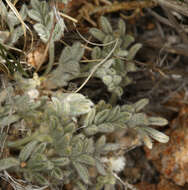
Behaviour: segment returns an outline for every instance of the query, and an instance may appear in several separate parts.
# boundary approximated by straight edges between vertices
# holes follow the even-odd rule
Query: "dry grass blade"
[[[177,32],[181,37],[183,42],[187,44],[188,44],[187,34],[185,32],[183,28],[178,22],[174,16],[171,12],[171,10],[170,12],[167,8],[163,7],[163,11],[164,10],[166,14],[169,19],[170,22],[174,25]]]
[[[8,5],[16,16],[20,21],[21,22],[24,34],[24,50],[26,46],[26,28],[28,28],[21,17],[19,13],[13,4],[8,0],[6,0],[6,1]]]
[[[70,20],[75,23],[77,23],[79,21],[77,20],[72,17],[68,15],[63,13],[59,13],[61,17],[62,16],[64,18],[66,18]]]
[[[183,2],[179,0],[155,0],[155,2],[159,3],[159,4],[171,9],[172,9],[172,10],[184,15],[184,16],[188,16],[188,3]]]
[[[116,42],[113,48],[107,56],[98,64],[94,67],[90,74],[84,82],[75,92],[76,93],[80,91],[85,85],[96,71],[100,66],[108,60],[116,48],[119,40],[118,39],[114,42]]]
[[[15,6],[19,0],[14,0],[14,4],[13,2],[14,6]]]
[[[32,48],[33,40],[33,36],[31,30],[29,28],[24,22],[19,13],[15,7],[14,4],[13,4],[8,0],[6,0],[6,2],[16,16],[20,21],[23,29],[24,35],[24,48],[22,49],[25,49],[26,45],[26,38],[27,40],[26,36],[27,38],[26,33],[26,29],[28,29],[32,37],[32,41],[31,46]]]
[[[11,187],[15,190],[43,190],[47,188],[47,186],[41,187],[29,185],[24,186],[21,184],[26,183],[28,182],[25,181],[16,179],[13,177],[5,170],[3,173],[0,173],[0,178],[1,178],[11,185]]]
[[[99,43],[95,43],[91,42],[84,37],[77,29],[75,23],[73,23],[74,26],[76,31],[81,38],[86,42],[89,44],[96,46],[107,46],[116,42],[116,40],[111,41],[106,43],[101,44]]]
[[[0,73],[2,70],[3,73],[7,73],[8,76],[10,76],[10,72],[6,65],[4,63],[0,62]]]

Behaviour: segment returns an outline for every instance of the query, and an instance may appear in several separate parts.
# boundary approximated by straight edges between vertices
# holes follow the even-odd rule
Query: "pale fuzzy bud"
[[[111,170],[117,173],[121,172],[124,168],[126,164],[126,161],[124,157],[122,156],[118,156],[120,157],[111,157],[109,158],[105,157],[101,158],[101,161],[104,163],[110,164],[109,165],[111,168]]]
[[[31,100],[33,100],[37,98],[38,98],[39,94],[39,91],[36,89],[32,89],[27,92],[27,93]]]

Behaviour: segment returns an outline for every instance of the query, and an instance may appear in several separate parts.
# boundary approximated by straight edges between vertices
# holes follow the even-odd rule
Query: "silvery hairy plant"
[[[4,1],[0,1],[0,17],[1,21],[0,30],[0,66],[1,68],[4,72],[9,74],[15,72],[13,71],[18,71],[22,73],[24,73],[24,72],[20,63],[19,62],[12,54],[9,50],[10,47],[14,47],[14,46],[23,35],[24,34],[23,27],[24,26],[21,26],[20,20],[16,17],[14,12],[12,10],[8,10],[8,9],[3,2]],[[26,19],[27,15],[27,6],[23,4],[19,12],[20,15],[23,21]]]
[[[127,72],[135,72],[137,69],[135,65],[132,60],[133,60],[137,52],[142,46],[139,42],[131,46],[135,39],[130,35],[126,33],[126,26],[124,21],[121,18],[118,23],[118,30],[113,30],[112,26],[106,17],[102,16],[100,19],[101,30],[95,28],[91,28],[90,31],[93,37],[104,44],[102,47],[97,46],[93,48],[92,54],[91,56],[93,60],[99,60],[103,59],[110,53],[113,48],[115,43],[110,43],[119,40],[112,54],[98,70],[95,74],[96,77],[100,78],[107,87],[108,91],[114,93],[120,98],[123,93],[123,87],[131,83],[132,80],[127,76]]]
[[[33,27],[39,36],[43,43],[49,43],[49,61],[46,73],[50,72],[51,69],[54,62],[54,53],[55,49],[54,44],[55,42],[60,40],[60,39],[64,33],[65,26],[64,21],[59,15],[59,14],[55,8],[55,10],[51,9],[49,5],[46,1],[32,0],[31,1],[31,9],[28,10],[28,16],[32,19],[37,22]]]
[[[128,128],[137,131],[141,138],[148,148],[152,148],[151,137],[165,144],[168,140],[168,136],[148,126],[153,125],[157,125],[162,126],[168,124],[165,119],[158,117],[149,117],[144,113],[140,112],[143,107],[148,103],[148,99],[143,99],[133,104],[117,105],[114,107],[102,101],[95,105],[92,101],[81,94],[77,93],[70,93],[54,92],[51,97],[42,95],[34,96],[31,92],[40,88],[40,80],[36,75],[31,79],[24,79],[18,74],[15,75],[16,82],[13,87],[11,83],[7,83],[7,88],[1,88],[0,97],[0,125],[2,130],[8,126],[17,133],[21,134],[17,138],[11,139],[7,138],[6,142],[2,143],[1,146],[5,146],[11,150],[17,150],[18,155],[11,154],[9,157],[0,159],[0,171],[5,170],[19,174],[28,182],[40,185],[46,185],[52,187],[58,184],[66,184],[70,183],[79,189],[101,189],[106,185],[111,184],[115,184],[116,180],[111,170],[103,164],[102,158],[110,153],[118,151],[122,148],[120,144],[107,141],[106,135],[119,130]],[[1,139],[5,139],[6,133],[1,133]],[[91,174],[91,170],[94,170],[95,175]]]
[[[59,87],[63,87],[68,85],[68,84],[71,80],[79,78],[81,74],[80,61],[84,53],[84,49],[81,47],[81,43],[77,42],[76,42],[71,46],[69,46],[65,47],[61,53],[61,54],[58,61],[58,66],[50,73],[49,74],[46,79],[45,86],[49,89],[55,89]]]
[[[84,76],[87,77],[91,74],[91,72],[93,77],[100,78],[107,87],[108,91],[119,97],[121,97],[123,93],[123,88],[127,85],[131,83],[132,79],[126,75],[129,72],[134,72],[138,69],[132,61],[138,51],[142,45],[138,43],[131,46],[135,39],[130,35],[126,34],[126,26],[123,20],[120,19],[118,25],[118,29],[113,31],[110,22],[104,17],[100,18],[102,30],[94,28],[91,29],[90,32],[96,39],[103,43],[103,47],[98,46],[94,47],[90,57],[97,62],[88,63],[87,65],[81,65],[79,62],[83,55],[84,51],[79,42],[71,47],[67,47],[63,50],[58,62],[58,68],[54,70],[50,75],[49,73],[50,80],[47,81],[48,85],[48,88],[56,88],[61,86],[66,86],[68,81],[79,78]],[[103,64],[93,73],[92,74],[93,70],[98,66],[99,62],[105,60]],[[106,59],[107,55],[110,58]],[[112,52],[113,48],[115,50]],[[111,53],[111,56],[108,55]],[[64,73],[63,75],[60,73]]]
[[[34,21],[33,28],[42,42],[49,46],[49,63],[46,72],[47,75],[40,77],[35,73],[32,78],[25,78],[18,73],[15,73],[12,81],[4,79],[4,85],[0,85],[0,142],[1,150],[10,150],[7,155],[2,154],[0,161],[0,171],[7,171],[22,177],[28,183],[43,186],[48,186],[52,189],[59,185],[71,184],[75,189],[84,190],[88,189],[97,190],[101,190],[109,185],[113,186],[118,182],[114,175],[114,170],[104,160],[123,148],[116,142],[110,142],[106,135],[122,130],[127,129],[136,131],[140,141],[144,143],[148,148],[152,149],[152,138],[162,143],[168,142],[169,137],[149,126],[154,125],[163,126],[167,124],[167,120],[160,117],[150,117],[141,111],[148,103],[148,99],[141,99],[135,103],[122,105],[112,105],[102,100],[95,104],[90,98],[80,93],[71,92],[67,93],[62,92],[61,88],[69,85],[70,81],[83,77],[88,77],[99,63],[104,60],[93,74],[93,77],[100,78],[107,87],[108,91],[121,98],[125,86],[131,83],[131,79],[127,75],[128,72],[133,72],[137,69],[132,60],[142,45],[137,43],[133,45],[134,38],[126,33],[126,26],[123,20],[119,20],[117,30],[113,29],[110,22],[104,17],[100,18],[101,26],[101,30],[93,28],[89,32],[103,45],[94,47],[90,57],[96,62],[83,65],[80,62],[84,54],[84,49],[79,41],[64,48],[54,68],[55,42],[59,41],[63,35],[65,26],[63,19],[59,17],[57,10],[53,10],[50,6],[47,1],[31,0],[29,6],[23,5],[19,13],[23,21],[28,17]],[[6,39],[0,35],[0,42],[10,45],[14,45],[23,34],[23,30],[18,19],[12,11],[8,11],[2,0],[0,3],[0,14],[9,29],[0,34],[10,33],[10,36]],[[6,56],[5,49],[0,47],[0,53]],[[58,0],[62,3],[68,3],[68,0]]]
[[[1,33],[0,38],[0,42],[9,45],[14,45],[24,33],[23,28],[21,25],[20,21],[13,11],[11,10],[8,11],[8,10],[2,0],[0,3],[1,10],[0,8],[0,18],[7,24],[8,28],[8,31],[5,27],[5,30],[1,31],[0,32]],[[23,4],[19,13],[23,21],[26,19],[27,15],[27,10],[28,10],[26,5],[24,4]]]

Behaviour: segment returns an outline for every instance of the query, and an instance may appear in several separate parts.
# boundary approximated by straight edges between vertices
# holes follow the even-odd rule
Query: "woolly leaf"
[[[41,153],[37,153],[33,155],[28,161],[28,166],[30,167],[31,166],[32,168],[32,164],[38,164],[39,162],[43,162],[48,161],[48,159],[46,155]]]
[[[16,115],[11,115],[7,116],[1,119],[0,117],[0,127],[3,127],[8,126],[13,123],[18,121],[20,118],[20,116]]]
[[[37,11],[33,9],[29,10],[28,9],[28,13],[27,11],[29,17],[34,20],[38,22],[42,22],[41,14]]]
[[[100,137],[96,142],[95,148],[96,146],[96,151],[100,152],[105,145],[106,143],[106,137],[104,135]]]
[[[103,42],[106,35],[105,33],[100,30],[96,28],[91,28],[89,31],[91,35],[97,39],[98,40],[102,42]]]
[[[111,34],[112,32],[112,27],[110,23],[106,17],[102,16],[100,19],[100,23],[103,31],[107,34]]]
[[[30,171],[26,170],[25,172],[23,172],[24,181],[25,180],[28,182],[32,182],[33,180],[33,173]]]
[[[74,46],[71,47],[67,46],[69,47],[65,47],[61,54],[60,59],[59,57],[59,62],[60,64],[64,64],[70,60],[71,60],[75,57],[72,56],[73,52],[72,53],[73,47]]]
[[[163,143],[167,143],[169,141],[169,137],[163,133],[158,131],[155,129],[148,127],[142,127],[142,129],[148,133],[148,135],[159,142]]]
[[[8,31],[0,31],[0,43],[2,43],[2,44],[6,42],[8,39],[10,35],[10,32]]]
[[[121,107],[121,111],[126,111],[130,113],[134,113],[135,109],[133,105],[129,105],[127,104],[122,106]]]
[[[137,127],[136,130],[140,133],[138,134],[142,137],[141,138],[146,146],[150,149],[152,149],[153,143],[152,145],[152,140],[148,135],[146,131],[145,131],[141,128]]]
[[[123,91],[122,87],[118,86],[114,89],[114,93],[117,94],[118,97],[121,97],[123,95]],[[109,89],[109,91],[110,91],[110,90]]]
[[[37,32],[40,37],[41,40],[45,43],[47,43],[50,36],[50,32],[47,30],[45,26],[40,23],[38,23],[34,25],[34,28],[36,32]]]
[[[64,127],[64,133],[74,133],[76,129],[75,123],[72,122],[70,123]]]
[[[97,170],[100,174],[105,176],[106,174],[107,176],[107,173],[104,167],[104,164],[103,164],[97,160],[96,162],[96,166]]]
[[[157,117],[149,117],[149,120],[148,118],[150,125],[164,126],[168,124],[168,122],[165,118]]]
[[[72,152],[72,146],[71,148],[70,143],[72,138],[72,134],[68,133],[66,134],[62,137],[59,138],[57,142],[57,139],[54,143],[55,147],[58,152],[57,153],[62,156],[69,156]]]
[[[136,113],[138,114],[134,114],[131,118],[128,123],[129,126],[132,127],[143,125],[149,125],[148,116],[147,118],[146,114],[142,113]]]
[[[120,50],[118,51],[117,51],[115,55],[121,57],[125,57],[130,53],[126,50]]]
[[[91,156],[86,154],[82,154],[82,155],[76,158],[76,162],[77,162],[89,165],[94,166],[95,166],[95,159]]]
[[[116,181],[115,177],[111,175],[106,175],[108,176],[100,176],[97,178],[97,182],[101,184],[112,184],[112,185],[116,183]]]
[[[29,160],[27,163],[27,167],[31,169],[33,171],[39,172],[42,171],[52,170],[54,167],[54,166],[53,162],[49,161],[46,155],[42,154],[38,154],[40,153],[36,154],[34,155],[36,156],[34,156],[30,159]]]
[[[65,64],[63,64],[63,70],[65,73],[69,73],[71,75],[77,77],[80,72],[80,67],[79,63],[75,60],[70,60]]]
[[[123,38],[123,43],[122,47],[123,49],[127,49],[135,40],[133,36],[129,35],[125,35],[124,40]]]
[[[32,156],[37,153],[44,153],[44,152],[46,149],[47,143],[45,142],[41,143],[33,150]]]
[[[32,153],[38,143],[37,141],[32,141],[29,143],[23,148],[22,149],[19,155],[19,157],[20,161],[25,162],[29,157]]]
[[[72,53],[71,56],[74,57],[74,60],[79,61],[80,61],[80,60],[82,57],[84,53],[84,49],[81,44],[80,42],[75,42],[72,47],[71,52]]]
[[[108,122],[112,122],[116,121],[120,113],[120,106],[117,106],[111,110],[109,116],[108,115],[107,120]]]
[[[96,125],[102,123],[106,120],[110,113],[110,110],[109,109],[105,109],[100,112],[96,114],[94,122]]]
[[[0,171],[8,169],[12,167],[19,166],[20,165],[20,161],[14,158],[10,157],[9,158],[1,159],[0,162]]]
[[[111,84],[113,80],[112,76],[108,75],[106,75],[102,77],[102,80],[104,84],[108,86],[109,85]]]
[[[103,150],[104,152],[115,151],[119,149],[120,149],[120,145],[115,143],[109,143],[105,144],[105,146],[103,148]]]
[[[92,138],[88,138],[90,139],[85,139],[83,149],[85,153],[92,154],[94,153],[94,148],[95,150],[94,146],[94,142]]]
[[[105,69],[101,67],[101,68],[97,70],[95,74],[97,78],[98,77],[101,78],[107,74],[106,70]]]
[[[31,0],[31,4],[32,8],[38,11],[41,9],[39,9],[40,7],[40,1],[38,0]]]
[[[0,5],[1,9],[0,10],[0,14],[3,19],[5,19],[6,22],[7,19],[7,13],[8,15],[7,9],[4,3],[2,2],[4,1],[0,1]]]
[[[50,75],[50,79],[49,77],[48,80],[45,81],[45,84],[46,88],[50,89],[54,89],[58,87],[62,87],[68,85],[68,81],[73,79],[75,77],[72,77],[72,75],[68,73],[65,73],[64,69],[62,68],[64,67],[60,67],[58,68],[53,70]]]
[[[132,120],[132,114],[128,112],[120,112],[117,118],[117,121],[120,122],[126,122],[130,120],[131,118]]]
[[[114,75],[113,77],[113,81],[114,85],[119,85],[121,82],[122,81],[122,77],[119,75]]]
[[[92,108],[94,104],[91,101],[81,94],[77,93],[67,93],[64,97],[64,102],[68,102],[70,105],[70,113],[72,116],[76,116],[88,113]]]
[[[86,127],[91,125],[94,120],[96,112],[96,109],[94,108],[92,108],[89,113],[88,113],[84,119],[84,126]]]
[[[103,64],[102,68],[107,69],[109,69],[115,62],[116,61],[112,58],[108,60]]]
[[[138,51],[142,46],[142,44],[138,43],[134,45],[130,48],[129,53],[127,57],[127,59],[128,61],[134,59],[135,56]]]
[[[99,125],[98,126],[98,131],[102,133],[110,133],[114,131],[114,126],[110,123],[103,123]]]
[[[73,165],[80,177],[83,181],[84,183],[89,184],[90,183],[89,178],[89,173],[87,169],[84,165],[77,162],[73,162]]]
[[[8,22],[7,23],[10,29],[13,30],[13,29],[15,25],[19,24],[19,20],[18,19],[15,15],[13,11],[12,10],[8,12],[7,19]]]
[[[61,110],[59,113],[57,110],[57,113],[68,115],[70,114],[71,110],[71,109],[70,105],[68,101],[63,101],[63,103],[61,105]]]
[[[70,161],[69,158],[65,157],[58,157],[56,158],[52,158],[51,160],[54,164],[56,166],[62,167],[68,165],[69,165]]]
[[[47,14],[45,14],[44,22],[42,19],[41,23],[45,26],[47,30],[51,32],[52,30],[53,27],[54,29],[54,13],[55,12],[51,11]],[[52,40],[54,35],[55,34],[52,34]],[[61,31],[57,32],[60,33],[61,33]],[[57,27],[57,24],[56,25]],[[54,33],[54,30],[53,31]]]
[[[129,72],[133,72],[137,71],[137,68],[135,64],[131,62],[127,62],[126,65],[126,71]]]
[[[62,36],[63,35],[65,26],[64,21],[62,18],[60,18],[55,26],[54,30],[53,31],[53,36],[52,37],[53,41],[57,41],[60,40],[60,39]]]
[[[21,36],[22,36],[24,32],[23,33],[23,28],[21,26],[17,26],[19,27],[16,27],[12,33],[8,43],[11,45],[16,43]]]
[[[87,187],[79,181],[78,182],[77,180],[76,185],[79,190],[87,190],[89,188]]]
[[[81,44],[80,43],[76,43],[71,47],[67,47],[63,50],[59,59],[59,63],[58,67],[51,72],[50,76],[46,82],[45,86],[49,89],[53,89],[59,87],[65,86],[69,83],[67,82],[79,76],[80,72],[80,66],[78,62],[81,58],[83,56],[84,50],[81,46]]]
[[[105,57],[111,52],[114,46],[113,42],[112,44],[108,45],[109,46],[104,46],[103,49],[102,56]],[[106,35],[106,36],[103,43],[109,43],[113,41],[114,41],[114,37],[111,35]]]
[[[54,169],[50,172],[51,176],[59,180],[62,180],[63,178],[63,173],[61,169],[57,167],[56,168],[52,168]]]
[[[63,107],[61,101],[57,98],[55,97],[50,98],[52,99],[53,107],[54,107],[56,112],[61,114],[64,113],[69,113],[70,111],[70,105],[68,103],[64,103],[64,105]]]
[[[84,51],[84,50],[81,45],[81,43],[77,42],[75,42],[72,46],[68,47],[67,47],[62,51],[59,61],[60,64],[67,64],[67,62],[71,60],[80,61],[81,57],[82,58]]]
[[[22,7],[21,8],[21,9],[19,13],[23,21],[26,19],[28,10],[26,5],[24,3]]]
[[[138,101],[134,104],[133,105],[133,106],[135,110],[135,112],[137,112],[143,109],[149,102],[149,100],[147,99],[142,99]]]
[[[113,92],[116,87],[114,87],[116,86],[112,83],[108,85],[108,90],[109,92]]]
[[[126,31],[126,27],[125,22],[121,19],[119,19],[118,26],[119,31],[120,35],[120,36],[124,36]]]
[[[18,16],[15,16],[15,14],[12,10],[8,12],[7,19],[7,23],[10,29],[13,29],[14,27],[15,26],[19,24],[20,24],[20,20],[16,17]],[[25,20],[27,16],[27,10],[28,12],[27,7],[26,5],[23,5],[19,13],[23,21]]]
[[[132,83],[132,79],[127,76],[124,78],[123,84],[124,82],[124,86],[126,86]]]
[[[101,49],[97,46],[98,47],[94,47],[91,54],[92,59],[100,59],[102,54]]]
[[[123,122],[116,122],[112,124],[114,125],[114,127],[116,130],[121,129],[127,129],[128,127],[128,125]]]
[[[84,133],[89,136],[92,135],[96,134],[98,131],[98,127],[96,125],[92,125],[86,128],[84,128]]]
[[[49,11],[49,6],[47,2],[45,1],[41,1],[40,4],[40,12],[43,17],[46,17],[48,15]],[[43,24],[45,24],[44,22]]]
[[[41,185],[49,185],[49,183],[47,179],[45,177],[38,173],[35,173],[35,175],[33,177],[36,182]]]
[[[83,139],[79,138],[75,138],[77,137],[73,138],[72,143],[71,141],[72,147],[72,155],[75,156],[80,155],[82,153],[83,149]]]

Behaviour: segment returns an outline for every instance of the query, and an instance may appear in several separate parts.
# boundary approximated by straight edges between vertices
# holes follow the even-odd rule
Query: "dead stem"
[[[102,14],[115,12],[123,10],[134,10],[140,8],[148,8],[155,7],[157,4],[155,2],[151,1],[142,1],[140,2],[136,1],[132,1],[130,2],[114,3],[110,5],[94,7],[91,7],[91,5],[87,4],[80,10],[80,14],[77,19],[80,20],[81,17],[83,17],[83,13],[85,15],[87,7],[91,9],[91,8],[94,10],[87,11],[89,16],[93,15],[94,14]]]

